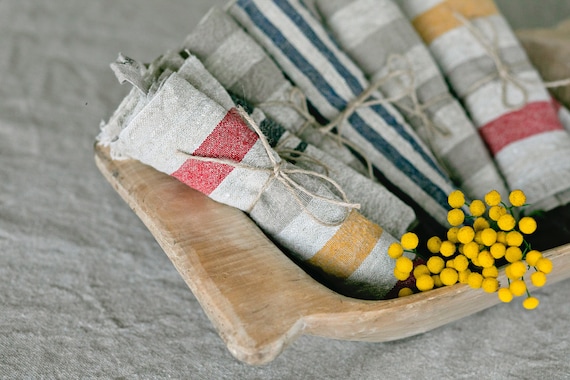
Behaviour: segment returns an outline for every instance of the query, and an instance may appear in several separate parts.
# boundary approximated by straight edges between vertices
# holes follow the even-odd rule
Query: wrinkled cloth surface
[[[147,62],[180,42],[212,5],[225,2],[200,0],[188,1],[106,0],[82,2],[71,0],[34,1],[28,0],[5,0],[0,2],[0,271],[0,379],[100,378],[155,379],[379,379],[437,378],[442,379],[561,379],[570,374],[570,321],[570,280],[536,293],[542,304],[535,312],[525,312],[518,303],[498,306],[422,335],[390,343],[343,342],[314,337],[301,337],[273,362],[261,367],[252,367],[234,360],[187,286],[146,228],[98,172],[93,161],[93,145],[101,119],[107,119],[129,90],[119,85],[108,65],[123,51]]]

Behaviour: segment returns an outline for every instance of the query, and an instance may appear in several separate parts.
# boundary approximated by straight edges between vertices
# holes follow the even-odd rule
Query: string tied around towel
[[[241,106],[236,109],[242,118],[257,135],[271,164],[269,167],[259,167],[228,159],[203,156],[197,156],[182,150],[177,150],[181,153],[186,155],[192,160],[227,165],[236,168],[268,173],[269,177],[264,184],[249,207],[245,212],[250,213],[266,191],[274,181],[278,181],[292,196],[303,211],[317,223],[324,226],[337,226],[343,223],[348,215],[353,210],[359,210],[361,205],[357,203],[351,203],[341,186],[335,181],[326,175],[313,171],[301,169],[288,164],[278,156],[257,124],[245,110]],[[323,220],[310,210],[300,197],[299,193],[305,194],[311,198],[328,203],[328,204],[346,209],[345,216],[338,221],[331,222]],[[294,175],[303,175],[320,179],[332,187],[331,192],[337,192],[338,199],[320,195],[306,188],[292,177]]]
[[[454,16],[462,23],[481,46],[492,60],[496,68],[496,72],[485,77],[473,84],[466,92],[466,96],[473,93],[482,86],[498,78],[501,82],[501,92],[502,102],[505,107],[512,109],[518,109],[528,104],[529,97],[528,88],[524,85],[539,81],[535,80],[520,78],[514,71],[517,67],[529,65],[526,61],[511,64],[507,63],[500,56],[499,35],[494,24],[488,20],[481,19],[487,21],[492,33],[492,40],[490,41],[475,25],[459,12],[452,10]],[[508,89],[509,85],[518,90],[522,96],[522,100],[516,103],[511,103],[508,97]],[[553,88],[566,86],[570,85],[570,78],[563,79],[543,83],[546,88]]]
[[[392,105],[400,108],[411,116],[415,116],[419,118],[422,124],[428,131],[430,141],[434,132],[444,135],[449,135],[450,131],[445,127],[434,123],[427,114],[427,109],[435,104],[448,98],[446,94],[433,98],[429,102],[422,104],[419,100],[415,86],[416,77],[411,64],[407,58],[400,55],[391,55],[386,62],[391,66],[388,73],[374,81],[356,97],[347,103],[343,111],[327,124],[321,125],[309,111],[305,94],[297,87],[292,87],[289,94],[289,99],[282,101],[268,101],[259,104],[259,108],[275,106],[285,106],[292,109],[306,121],[297,133],[301,135],[306,128],[313,128],[336,139],[339,145],[344,144],[361,156],[367,166],[369,177],[373,178],[372,164],[366,155],[356,144],[343,137],[342,130],[347,120],[360,108],[378,105]],[[388,97],[382,97],[379,93],[380,88],[391,80],[403,77],[410,78],[402,93]],[[404,59],[406,63],[405,68],[394,68],[394,62],[398,59]],[[402,100],[407,98],[411,99],[412,108],[402,104]]]

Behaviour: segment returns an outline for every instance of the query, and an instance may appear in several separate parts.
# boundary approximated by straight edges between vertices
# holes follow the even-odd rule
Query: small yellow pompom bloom
[[[459,272],[458,273],[459,279],[458,277],[458,282],[462,284],[467,284],[468,282],[469,277],[471,273],[471,270],[467,269],[466,270]]]
[[[416,279],[416,286],[419,290],[423,292],[428,291],[434,288],[435,284],[433,278],[429,275],[422,275],[417,278]]]
[[[513,190],[509,195],[509,200],[512,206],[519,207],[523,206],[526,202],[526,197],[525,193],[521,190]]]
[[[539,301],[537,298],[533,297],[529,297],[523,301],[523,307],[528,310],[532,310],[539,306]]]
[[[455,209],[458,209],[464,206],[465,202],[465,197],[463,193],[459,190],[454,190],[456,191],[451,192],[448,197],[448,202],[451,207]]]
[[[469,262],[467,257],[461,254],[461,255],[456,256],[454,260],[454,268],[459,272],[465,271],[468,267],[469,266]]]
[[[484,203],[480,200],[473,200],[469,207],[471,215],[475,217],[479,217],[485,213],[486,209],[486,207]]]
[[[504,231],[497,231],[497,242],[501,243],[505,245],[507,245],[506,237],[507,233]]]
[[[460,228],[457,234],[457,239],[460,243],[465,244],[467,244],[473,240],[475,236],[475,232],[472,227],[468,226],[465,226]]]
[[[507,233],[506,238],[507,244],[510,246],[520,247],[522,244],[524,239],[521,233],[517,231],[511,231]]]
[[[493,190],[485,195],[485,202],[490,206],[495,206],[501,203],[501,196],[499,192],[495,190]]]
[[[459,242],[458,237],[459,227],[451,227],[447,232],[447,239],[453,243],[455,244]]]
[[[416,279],[423,275],[431,275],[431,273],[427,266],[423,264],[416,266],[413,270],[413,275]]]
[[[546,273],[544,274],[549,274],[552,270],[552,263],[550,259],[543,257],[539,259],[538,259],[536,264],[535,267],[540,271]]]
[[[494,221],[496,221],[502,216],[508,213],[505,207],[497,205],[498,206],[492,206],[489,210],[489,218]]]
[[[412,289],[405,287],[398,291],[398,297],[405,297],[413,294],[413,293]]]
[[[497,278],[498,276],[498,269],[496,266],[492,266],[483,269],[482,274],[484,278]]]
[[[439,275],[437,274],[431,276],[434,281],[434,285],[437,289],[438,288],[443,286],[443,284]]]
[[[506,214],[502,216],[497,220],[497,223],[500,229],[504,231],[511,231],[516,226],[516,222],[515,218],[511,215],[510,214]]]
[[[485,251],[480,252],[477,258],[480,267],[487,268],[492,266],[495,264],[495,260],[491,254],[490,253],[490,252],[485,250]]]
[[[497,236],[497,232],[491,228],[487,228],[482,231],[481,236],[481,241],[482,241],[484,245],[489,247],[495,244]]]
[[[447,259],[445,267],[447,268],[451,268],[455,269],[454,262],[454,260],[452,259],[448,260]]]
[[[502,302],[507,303],[511,302],[513,298],[513,295],[509,288],[500,288],[498,291],[498,297]]]
[[[506,246],[503,244],[498,242],[494,244],[489,249],[492,256],[496,259],[500,259],[504,257],[506,252]]]
[[[497,279],[492,277],[488,277],[490,278],[484,278],[481,286],[484,291],[488,293],[493,293],[497,291],[499,287],[499,283]]]
[[[410,276],[410,274],[409,272],[407,273],[399,271],[397,268],[394,268],[393,273],[395,278],[399,280],[399,281],[403,281],[407,280]]]
[[[478,255],[472,258],[470,258],[471,261],[473,265],[478,266],[476,267],[480,267],[479,261],[478,259]]]
[[[518,247],[508,247],[506,250],[505,257],[508,262],[513,263],[522,260],[523,255],[522,250]]]
[[[465,216],[464,212],[460,209],[453,209],[448,212],[448,218],[447,216],[448,223],[452,226],[457,226],[461,225],[464,221],[465,220]]]
[[[541,252],[536,250],[532,250],[528,252],[525,257],[525,261],[531,266],[536,266],[537,261],[541,258],[543,257]]]
[[[480,231],[490,227],[490,225],[488,221],[483,217],[480,217],[476,218],[473,224],[473,229],[476,231]]]
[[[507,274],[509,278],[516,280],[517,280],[523,277],[527,270],[527,268],[525,264],[521,261],[517,261],[509,265],[508,268],[509,270]]]
[[[433,254],[439,253],[439,252],[441,245],[442,242],[440,238],[436,236],[433,236],[428,240],[427,245],[428,250]]]
[[[474,239],[475,242],[480,245],[484,245],[483,242],[482,238],[481,238],[483,230],[478,230],[480,231],[476,231]]]
[[[413,269],[413,263],[411,259],[407,257],[403,256],[396,260],[396,269],[399,271],[403,273],[411,273]]]
[[[483,277],[480,273],[474,272],[472,272],[469,276],[468,281],[468,285],[473,289],[477,289],[481,288]]]
[[[533,285],[537,287],[541,287],[545,285],[547,281],[547,277],[545,273],[538,271],[539,272],[534,272],[531,276],[531,281]]]
[[[467,258],[472,259],[476,257],[479,253],[479,246],[476,242],[472,241],[473,242],[468,243],[463,246],[463,253]]]
[[[509,287],[510,292],[511,291],[513,295],[518,297],[523,295],[526,293],[527,289],[525,282],[522,280],[516,280],[512,281]]]
[[[457,283],[458,281],[458,273],[455,269],[449,268],[444,268],[440,274],[440,278],[443,284],[447,286],[453,285]]]
[[[523,217],[519,222],[519,230],[523,233],[527,235],[529,235],[535,232],[537,228],[537,223],[535,219],[531,217]]]
[[[389,247],[387,252],[389,256],[393,259],[397,259],[403,256],[403,248],[401,244],[397,242],[393,242]]]
[[[443,241],[440,247],[440,253],[445,257],[451,257],[456,251],[456,245],[450,241]]]
[[[401,238],[401,243],[402,247],[406,250],[413,250],[418,247],[419,241],[418,236],[414,233],[413,232],[409,232],[404,234]]]
[[[435,274],[439,274],[444,267],[445,267],[445,263],[443,259],[437,256],[433,256],[429,258],[427,262],[427,266],[431,273]]]

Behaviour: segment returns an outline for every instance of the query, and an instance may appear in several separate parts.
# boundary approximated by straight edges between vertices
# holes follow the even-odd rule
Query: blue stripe
[[[302,32],[319,51],[332,65],[338,73],[346,82],[355,97],[360,95],[364,90],[358,79],[339,61],[337,56],[319,37],[311,26],[297,11],[287,0],[274,0],[274,2]],[[386,121],[385,122],[394,128],[422,157],[426,162],[444,178],[448,177],[446,176],[435,162],[418,143],[416,139],[408,133],[404,127],[398,122],[396,118],[392,115],[381,105],[375,105],[370,108]],[[336,108],[342,112],[344,108]]]
[[[287,57],[319,90],[324,97],[336,108],[342,110],[346,107],[347,102],[339,96],[320,73],[302,55],[264,15],[251,0],[238,0],[237,4],[246,12],[252,21]],[[349,122],[360,135],[376,147],[379,152],[383,152],[386,157],[401,171],[435,200],[444,208],[448,210],[447,195],[443,190],[418,170],[389,143],[366,123],[356,112],[349,117]],[[388,112],[382,107],[385,113]]]
[[[314,68],[304,57],[274,25],[264,15],[251,0],[238,0],[237,4],[246,12],[255,25],[259,27],[272,40],[273,44],[281,50],[284,54],[315,86],[328,101],[332,106],[339,110],[346,109],[348,102],[338,95],[334,89],[329,84],[319,71]]]
[[[348,118],[354,129],[364,138],[385,153],[385,156],[390,158],[390,161],[413,182],[419,186],[445,209],[449,209],[447,193],[435,184],[421,172],[414,167],[415,166],[403,156],[389,143],[374,131],[359,115],[355,113]]]

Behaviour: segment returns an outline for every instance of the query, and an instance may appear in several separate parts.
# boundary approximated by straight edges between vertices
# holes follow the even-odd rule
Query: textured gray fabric
[[[104,0],[88,2],[69,0],[5,0],[0,3],[0,161],[0,377],[4,379],[73,379],[80,378],[169,379],[502,379],[564,379],[570,372],[570,330],[569,315],[570,280],[537,293],[543,304],[534,312],[524,312],[518,304],[499,306],[425,334],[391,343],[371,343],[336,341],[315,337],[302,337],[273,362],[263,367],[251,367],[234,360],[193,296],[152,236],[94,167],[92,149],[100,120],[108,118],[129,89],[119,87],[108,65],[121,50],[148,62],[181,40],[210,6],[223,1],[190,1]]]

